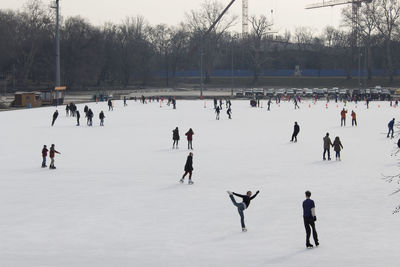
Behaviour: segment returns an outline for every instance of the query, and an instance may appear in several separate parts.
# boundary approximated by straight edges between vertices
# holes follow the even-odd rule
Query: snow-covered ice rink
[[[389,196],[398,186],[382,181],[382,174],[396,174],[400,172],[396,159],[390,156],[398,140],[386,139],[387,123],[400,112],[385,102],[372,102],[369,109],[362,103],[348,103],[347,127],[340,127],[340,112],[343,104],[319,102],[315,105],[303,101],[300,110],[294,110],[294,103],[273,104],[269,113],[265,108],[251,108],[248,101],[232,101],[233,119],[228,121],[225,106],[221,114],[221,120],[217,121],[210,100],[205,109],[203,101],[177,101],[177,110],[155,102],[144,105],[130,100],[126,108],[121,101],[115,101],[115,110],[109,113],[105,103],[88,103],[95,114],[93,127],[87,127],[82,105],[78,105],[82,118],[80,127],[76,127],[75,118],[65,116],[65,106],[58,107],[60,114],[54,127],[50,127],[54,107],[4,112],[0,112],[0,148],[0,266],[183,266],[216,267],[235,266],[399,266],[400,215],[393,215],[392,211],[400,202],[399,195]],[[316,204],[317,228],[321,246],[313,249],[305,249],[305,233],[302,217],[302,204],[305,190],[310,190]],[[237,210],[232,204],[225,190],[241,193],[261,191],[245,212],[247,232],[242,234]],[[188,152],[184,133],[190,128],[194,129],[193,186],[179,184]],[[332,161],[322,161],[323,141],[326,132],[330,133],[332,143],[335,136],[339,136],[344,147],[341,162],[335,161],[333,148],[331,152]],[[41,146],[53,144],[62,154],[56,156],[57,170],[41,169]],[[179,150],[172,150],[172,131],[177,125],[180,130],[181,140]],[[301,128],[297,143],[289,143],[295,120]],[[352,109],[358,114],[358,127],[352,127],[350,114]],[[98,112],[105,110],[105,127],[99,127]]]

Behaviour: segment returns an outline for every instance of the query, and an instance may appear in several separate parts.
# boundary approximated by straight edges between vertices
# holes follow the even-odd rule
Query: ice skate
[[[182,178],[178,181],[182,184],[184,183],[184,178]]]
[[[229,191],[226,192],[230,195],[233,195],[232,191],[227,190]]]
[[[313,245],[309,243],[310,244],[306,244],[306,247],[309,248],[313,248]]]
[[[242,228],[242,232],[247,232],[247,229],[246,228]]]
[[[190,179],[188,182],[189,185],[193,185],[195,183]]]
[[[319,242],[317,240],[315,243],[316,248],[317,247],[319,246]]]

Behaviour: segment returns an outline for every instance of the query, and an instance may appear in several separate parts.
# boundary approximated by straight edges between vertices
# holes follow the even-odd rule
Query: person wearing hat
[[[55,150],[55,146],[56,145],[52,144],[50,150],[50,155],[51,163],[49,168],[52,169],[56,169],[55,165],[54,164],[55,153],[60,154],[61,154],[61,153]]]
[[[42,151],[42,160],[43,158],[42,162],[42,166],[40,167],[44,168],[47,167],[46,162],[46,161],[48,150],[46,145],[44,145]]]
[[[325,153],[326,155],[326,151],[328,155],[328,160],[331,160],[330,153],[330,147],[333,145],[329,136],[329,133],[326,133],[326,135],[323,139],[324,146],[323,159],[324,160],[326,160]]]
[[[188,173],[189,175],[189,179],[188,184],[193,184],[192,178],[193,164],[193,154],[194,153],[190,152],[187,158],[187,160],[184,169],[185,173],[184,174],[180,180],[180,183],[184,183],[184,179]]]
[[[303,219],[306,232],[306,247],[308,248],[312,248],[313,246],[310,242],[311,230],[312,228],[312,231],[314,242],[316,246],[320,246],[319,245],[318,235],[316,231],[315,222],[317,219],[315,213],[315,205],[314,201],[310,199],[311,195],[311,191],[306,191],[305,193],[306,199],[304,200],[302,205],[303,209]]]
[[[389,131],[388,132],[387,137],[388,139],[391,132],[391,138],[393,138],[394,134],[394,128],[395,118],[393,118],[388,124]]]
[[[297,142],[297,136],[300,130],[300,128],[297,122],[295,122],[294,129],[291,140],[291,142]]]
[[[176,147],[178,150],[178,143],[180,139],[179,132],[179,130],[177,126],[172,132],[173,132],[173,150]]]

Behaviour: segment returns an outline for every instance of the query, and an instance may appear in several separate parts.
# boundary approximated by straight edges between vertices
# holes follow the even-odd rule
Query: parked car
[[[328,93],[327,91],[328,95],[329,96],[336,96],[337,94],[337,93],[336,89],[332,88],[333,89],[328,89]]]
[[[273,97],[275,94],[275,89],[271,88],[270,88],[266,90],[266,96],[271,97]]]
[[[292,88],[293,89],[288,89],[286,93],[288,96],[293,96],[295,92],[296,91]]]
[[[281,88],[277,90],[276,93],[277,96],[281,96],[286,94],[286,90],[282,88]]]
[[[255,97],[260,98],[264,97],[264,89],[262,89],[256,88],[258,89],[253,89],[253,94],[254,92]]]
[[[304,94],[304,90],[299,88],[298,87],[295,91],[295,94],[299,96],[303,96]]]
[[[254,94],[252,90],[247,90],[244,92],[244,96],[248,98],[253,98],[254,96]]]
[[[244,97],[244,92],[242,91],[238,91],[237,93],[236,91],[236,96],[237,98],[241,98]]]

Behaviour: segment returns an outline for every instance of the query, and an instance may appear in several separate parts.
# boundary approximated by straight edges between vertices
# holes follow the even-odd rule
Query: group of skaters
[[[346,126],[346,116],[348,111],[344,108],[343,108],[340,114],[341,116],[341,127]],[[352,121],[352,126],[357,126],[357,116],[353,109],[351,113]]]
[[[177,127],[172,131],[173,135],[173,149],[179,149],[178,144],[180,139],[179,128]],[[193,150],[193,148],[192,144],[194,132],[191,127],[185,134],[187,138],[188,145],[188,149],[191,150]]]
[[[62,154],[56,150],[55,151],[55,146],[53,143],[50,148],[50,151],[48,150],[46,145],[43,146],[42,153],[42,168],[46,168],[47,167],[46,162],[47,156],[49,151],[49,156],[51,160],[50,164],[49,169],[56,169],[54,162],[55,154]]]
[[[75,104],[74,107],[76,108],[72,109],[71,110],[70,105],[67,105],[66,112],[67,118],[68,116],[75,117],[76,117],[77,122],[76,126],[80,126],[80,120],[81,116],[79,110],[77,110]],[[94,114],[92,110],[86,105],[85,105],[84,109],[85,117],[87,120],[87,126],[93,126],[93,120]],[[104,113],[102,110],[99,114],[100,126],[104,126],[104,119],[106,118]],[[53,126],[59,115],[58,110],[57,110],[53,113],[51,126]],[[109,110],[113,111],[113,105],[110,99],[108,103],[109,109]]]
[[[214,108],[216,115],[216,120],[219,120],[220,118],[220,112],[222,111],[223,107],[223,100],[221,99],[219,99],[219,102],[215,97],[213,100],[214,104]],[[226,112],[228,116],[228,119],[232,119],[232,110],[231,108],[232,104],[229,98],[225,102],[227,111]]]

